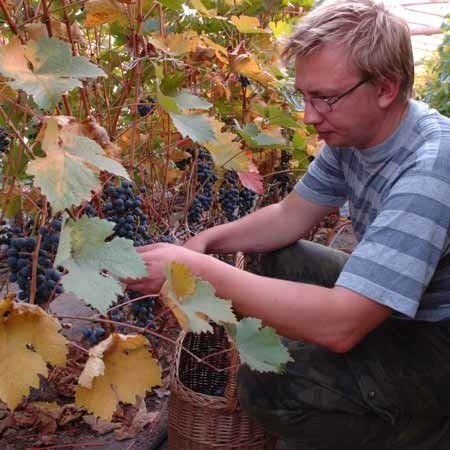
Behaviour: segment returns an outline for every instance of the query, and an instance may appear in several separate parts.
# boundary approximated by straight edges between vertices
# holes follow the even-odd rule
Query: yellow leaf
[[[85,25],[89,27],[100,25],[105,23],[109,23],[117,21],[121,22],[125,22],[127,19],[125,6],[116,0],[88,0],[85,4],[87,15]]]
[[[189,267],[183,264],[172,261],[166,269],[167,279],[161,291],[161,296],[165,304],[172,312],[174,314],[180,325],[185,330],[190,330],[189,321],[185,313],[180,308],[180,301],[185,297],[192,294],[195,290],[196,280]]]
[[[143,335],[124,335],[112,333],[109,337],[89,351],[90,356],[80,377],[76,393],[76,404],[85,408],[97,416],[110,421],[119,402],[134,403],[137,396],[142,396],[153,387],[161,384],[161,370],[157,362],[147,350],[148,341]]]
[[[190,331],[190,324],[189,320],[187,316],[181,309],[180,304],[174,295],[174,292],[170,288],[170,283],[166,280],[160,292],[160,295],[163,302],[171,311],[174,315],[182,329],[186,331]]]
[[[158,34],[156,34],[149,38],[150,43],[154,45],[157,48],[167,53],[172,56],[179,56],[188,53],[194,52],[200,43],[199,37],[197,33],[190,31],[192,32],[178,33],[171,33],[165,37]]]
[[[205,45],[213,50],[214,50],[217,60],[221,62],[222,64],[227,65],[229,64],[228,55],[226,48],[216,43],[207,37],[205,36],[201,36],[201,40]]]
[[[14,302],[10,297],[0,302],[0,347],[0,373],[5,374],[0,380],[0,399],[6,403],[12,411],[29,393],[30,387],[39,387],[39,379],[38,375],[47,376],[48,372],[46,363],[57,365],[65,365],[67,352],[66,339],[58,333],[61,327],[60,323],[54,318],[50,316],[39,307],[35,305]]]
[[[210,151],[216,167],[218,168],[234,170],[242,172],[248,171],[250,161],[248,156],[242,150],[239,142],[234,142],[236,135],[230,132],[223,132],[220,130],[224,127],[224,123],[212,118],[211,119],[213,128],[216,136],[215,140],[205,143],[204,146]]]
[[[276,81],[274,77],[268,72],[262,69],[254,58],[249,54],[240,54],[235,57],[232,62],[232,70],[237,72],[250,78],[264,85],[268,85]]]
[[[256,17],[242,15],[240,16],[232,16],[231,21],[236,27],[240,33],[268,33],[260,27],[260,23],[258,18]]]
[[[194,9],[195,9],[204,15],[209,16],[211,15],[211,13],[205,6],[201,0],[190,0],[190,2]]]
[[[45,36],[48,36],[47,28],[45,24],[41,22],[25,24],[24,27],[28,34],[31,39],[36,41]],[[50,18],[50,24],[52,31],[53,36],[65,41],[69,41],[69,38],[66,24],[60,21]],[[81,33],[78,23],[74,21],[74,23],[70,25],[71,37],[72,40],[77,42],[84,43],[85,41]]]
[[[193,293],[195,289],[195,278],[191,271],[189,267],[183,264],[174,261],[170,263],[167,272],[167,278],[170,280],[174,293],[178,299],[182,298]]]

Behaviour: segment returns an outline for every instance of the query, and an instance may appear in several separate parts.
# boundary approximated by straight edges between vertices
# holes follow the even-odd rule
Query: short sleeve
[[[393,186],[383,203],[377,216],[367,229],[361,241],[351,255],[335,285],[346,287],[411,318],[415,317],[424,293],[431,280],[440,260],[448,250],[450,222],[450,179],[425,171],[417,171],[401,177]]]
[[[294,189],[300,196],[314,203],[326,206],[342,206],[345,202],[347,198],[347,184],[341,166],[339,158],[339,149],[332,150],[327,144],[321,150],[319,154],[309,166],[307,172],[296,185]]]

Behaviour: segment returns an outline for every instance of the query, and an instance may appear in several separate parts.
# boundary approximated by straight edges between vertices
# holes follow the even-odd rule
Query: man
[[[296,87],[305,100],[304,122],[314,126],[326,145],[288,197],[237,221],[212,228],[190,239],[183,248],[161,243],[139,249],[151,275],[129,285],[140,292],[157,292],[164,280],[164,268],[171,259],[188,264],[197,275],[211,282],[219,296],[230,299],[240,315],[258,317],[288,339],[294,361],[287,366],[285,375],[261,374],[240,368],[240,403],[291,450],[401,449],[405,450],[450,449],[450,435],[444,436],[450,424],[450,197],[450,121],[423,104],[410,100],[413,82],[413,62],[409,31],[405,22],[371,0],[329,2],[310,13],[289,40],[283,56],[295,60]],[[359,243],[351,256],[305,241],[296,242],[335,207],[350,201],[352,223]],[[230,253],[240,250],[246,253],[262,253],[263,276],[240,271],[213,258],[206,253]]]

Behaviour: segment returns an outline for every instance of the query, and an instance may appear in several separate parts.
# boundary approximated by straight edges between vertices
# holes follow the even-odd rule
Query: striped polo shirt
[[[388,139],[378,146],[362,150],[324,146],[304,176],[295,187],[295,191],[304,198],[317,204],[335,206],[342,206],[348,199],[353,229],[359,242],[344,267],[336,283],[363,295],[394,310],[394,316],[418,320],[437,321],[450,320],[450,120],[421,102],[410,100],[408,109],[398,129]]]

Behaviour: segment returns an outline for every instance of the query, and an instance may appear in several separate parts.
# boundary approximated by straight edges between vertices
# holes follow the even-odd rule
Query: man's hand
[[[148,276],[138,279],[130,279],[124,280],[129,289],[145,294],[158,294],[166,278],[166,269],[169,263],[173,261],[185,264],[190,267],[195,275],[203,258],[210,258],[209,256],[203,255],[177,245],[164,243],[159,243],[135,248],[146,265]]]

